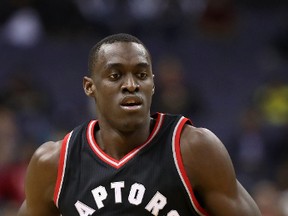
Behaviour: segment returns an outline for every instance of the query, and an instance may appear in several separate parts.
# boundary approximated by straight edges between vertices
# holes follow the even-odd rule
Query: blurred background
[[[288,216],[288,47],[288,0],[282,0],[101,0],[1,0],[0,5],[0,216],[14,215],[24,196],[23,182],[28,161],[37,147],[46,141],[60,139],[77,125],[91,118],[96,118],[93,108],[93,102],[86,97],[82,89],[82,77],[87,74],[87,61],[90,48],[101,39],[109,34],[123,32],[134,34],[146,44],[152,55],[156,86],[152,111],[181,113],[192,119],[196,126],[210,128],[223,142],[231,156],[239,180],[255,199],[264,216]]]

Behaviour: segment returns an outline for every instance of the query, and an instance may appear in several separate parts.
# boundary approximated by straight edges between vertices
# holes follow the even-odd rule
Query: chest
[[[161,144],[157,145],[152,145],[142,150],[122,166],[115,168],[105,161],[98,157],[88,148],[81,148],[81,152],[77,154],[71,154],[66,167],[66,172],[62,190],[61,201],[59,205],[63,212],[69,212],[69,215],[93,215],[97,213],[100,215],[157,215],[161,212],[167,214],[170,212],[177,212],[176,206],[181,203],[185,203],[185,191],[175,167],[172,153]],[[175,194],[179,195],[176,200]]]

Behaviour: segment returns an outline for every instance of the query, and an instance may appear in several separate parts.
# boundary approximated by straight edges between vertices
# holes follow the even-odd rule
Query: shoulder
[[[225,151],[225,148],[221,141],[213,132],[206,128],[199,128],[189,125],[185,125],[182,132],[180,141],[181,143],[181,149],[184,148],[185,150],[189,150],[196,154],[199,150],[202,153],[212,153],[216,151],[215,153],[219,154],[219,150]]]
[[[32,193],[35,193],[35,191],[40,189],[45,190],[46,198],[50,200],[53,199],[54,189],[56,182],[58,170],[58,165],[60,154],[62,143],[62,141],[53,142],[51,141],[43,144],[36,150],[32,157],[28,167],[26,181],[26,189]]]
[[[198,128],[186,125],[182,132],[180,140],[180,146],[182,157],[184,167],[193,189],[205,209],[212,215],[261,215],[255,203],[251,197],[237,180],[231,159],[224,145],[216,135],[208,129],[202,128]]]
[[[43,144],[36,150],[31,159],[28,168],[26,176],[25,186],[25,190],[26,198],[21,207],[19,211],[18,215],[46,215],[60,215],[56,207],[53,203],[53,198],[55,185],[57,177],[59,156],[60,156],[61,146],[62,141],[58,141],[56,142],[47,142]]]
[[[36,150],[32,157],[31,162],[31,163],[35,163],[39,166],[43,166],[47,168],[52,168],[56,166],[57,169],[62,143],[62,140],[54,142],[50,141],[43,144]]]
[[[195,185],[204,183],[207,179],[212,178],[219,177],[225,172],[230,174],[228,175],[234,178],[234,169],[229,155],[225,147],[221,141],[213,132],[208,129],[204,128],[200,128],[194,127],[190,125],[185,125],[182,132],[180,140],[180,144],[183,162],[187,172],[187,174],[192,184],[196,184]]]

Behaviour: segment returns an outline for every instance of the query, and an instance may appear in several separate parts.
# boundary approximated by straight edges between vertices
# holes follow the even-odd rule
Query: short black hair
[[[88,70],[91,76],[94,66],[95,66],[100,48],[103,44],[112,44],[118,42],[134,42],[143,45],[144,49],[145,48],[149,55],[150,56],[148,49],[146,47],[141,40],[134,36],[126,33],[120,33],[116,34],[110,35],[104,38],[92,47],[89,54],[88,61]]]

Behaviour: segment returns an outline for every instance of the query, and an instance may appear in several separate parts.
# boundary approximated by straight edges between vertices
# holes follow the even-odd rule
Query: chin
[[[121,119],[122,125],[123,130],[128,131],[136,131],[134,130],[143,127],[147,122],[147,115],[149,119],[149,115],[145,114],[146,115],[140,114],[142,115],[129,115],[129,117]]]

